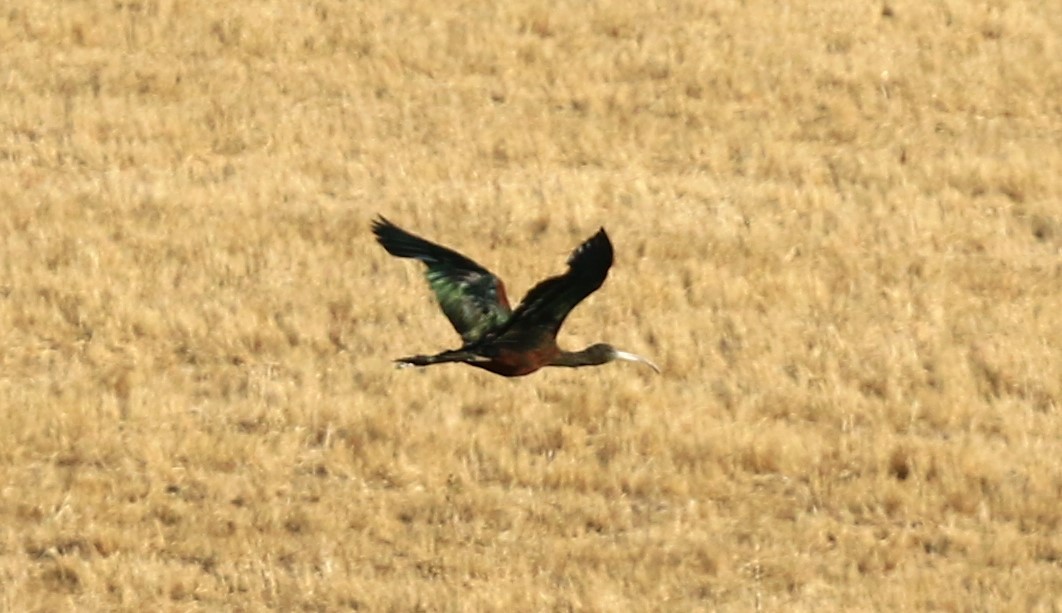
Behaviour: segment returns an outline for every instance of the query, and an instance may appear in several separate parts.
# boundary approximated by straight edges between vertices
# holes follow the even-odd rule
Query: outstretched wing
[[[571,310],[602,285],[613,262],[613,247],[605,231],[602,227],[597,233],[578,247],[570,256],[567,262],[569,268],[565,274],[546,279],[531,289],[513,313],[504,332],[500,332],[499,337],[518,336],[535,329],[555,335]]]
[[[488,332],[504,324],[512,315],[502,281],[480,265],[458,253],[407,232],[381,216],[372,223],[372,229],[380,244],[393,256],[417,259],[427,266],[426,277],[444,313],[466,344],[479,339]]]

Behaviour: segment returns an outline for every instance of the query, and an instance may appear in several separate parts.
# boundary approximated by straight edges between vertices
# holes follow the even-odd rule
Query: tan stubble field
[[[770,2],[261,2],[8,0],[0,15],[0,610],[472,610],[1059,611],[1062,597],[1062,13],[1041,2],[816,2],[789,8]],[[392,358],[455,347],[458,339],[434,303],[417,264],[388,257],[368,232],[376,213],[462,252],[504,277],[513,298],[563,267],[570,249],[604,225],[617,247],[608,282],[569,316],[559,342],[572,350],[600,340],[655,359],[664,373],[625,363],[575,370],[553,368],[512,381],[459,365],[396,371]]]

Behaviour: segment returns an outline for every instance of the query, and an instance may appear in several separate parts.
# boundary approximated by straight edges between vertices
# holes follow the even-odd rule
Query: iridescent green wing
[[[476,341],[504,324],[512,314],[501,280],[484,268],[459,253],[416,236],[399,228],[384,218],[380,217],[373,222],[372,229],[381,245],[393,256],[416,259],[427,265],[426,277],[444,313],[466,344]]]

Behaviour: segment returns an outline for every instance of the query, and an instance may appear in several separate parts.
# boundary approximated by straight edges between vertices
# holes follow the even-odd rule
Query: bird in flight
[[[424,366],[452,362],[464,363],[507,377],[527,375],[546,366],[577,367],[599,365],[618,360],[641,362],[660,372],[659,368],[646,358],[616,349],[605,343],[594,344],[580,351],[564,351],[556,345],[556,336],[563,322],[571,310],[602,285],[613,262],[612,244],[603,228],[577,248],[567,260],[568,270],[563,274],[544,280],[531,289],[516,309],[511,309],[502,281],[494,274],[461,254],[407,232],[381,216],[372,222],[372,229],[379,243],[394,257],[418,259],[427,266],[426,276],[442,310],[461,337],[463,346],[433,355],[416,355],[395,360],[401,366]]]

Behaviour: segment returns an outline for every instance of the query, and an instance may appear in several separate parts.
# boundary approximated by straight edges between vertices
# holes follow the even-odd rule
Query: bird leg
[[[450,350],[434,355],[418,355],[400,358],[395,360],[398,368],[420,367],[443,363],[456,362],[470,363],[475,362],[489,361],[490,360],[471,352],[462,350]]]

